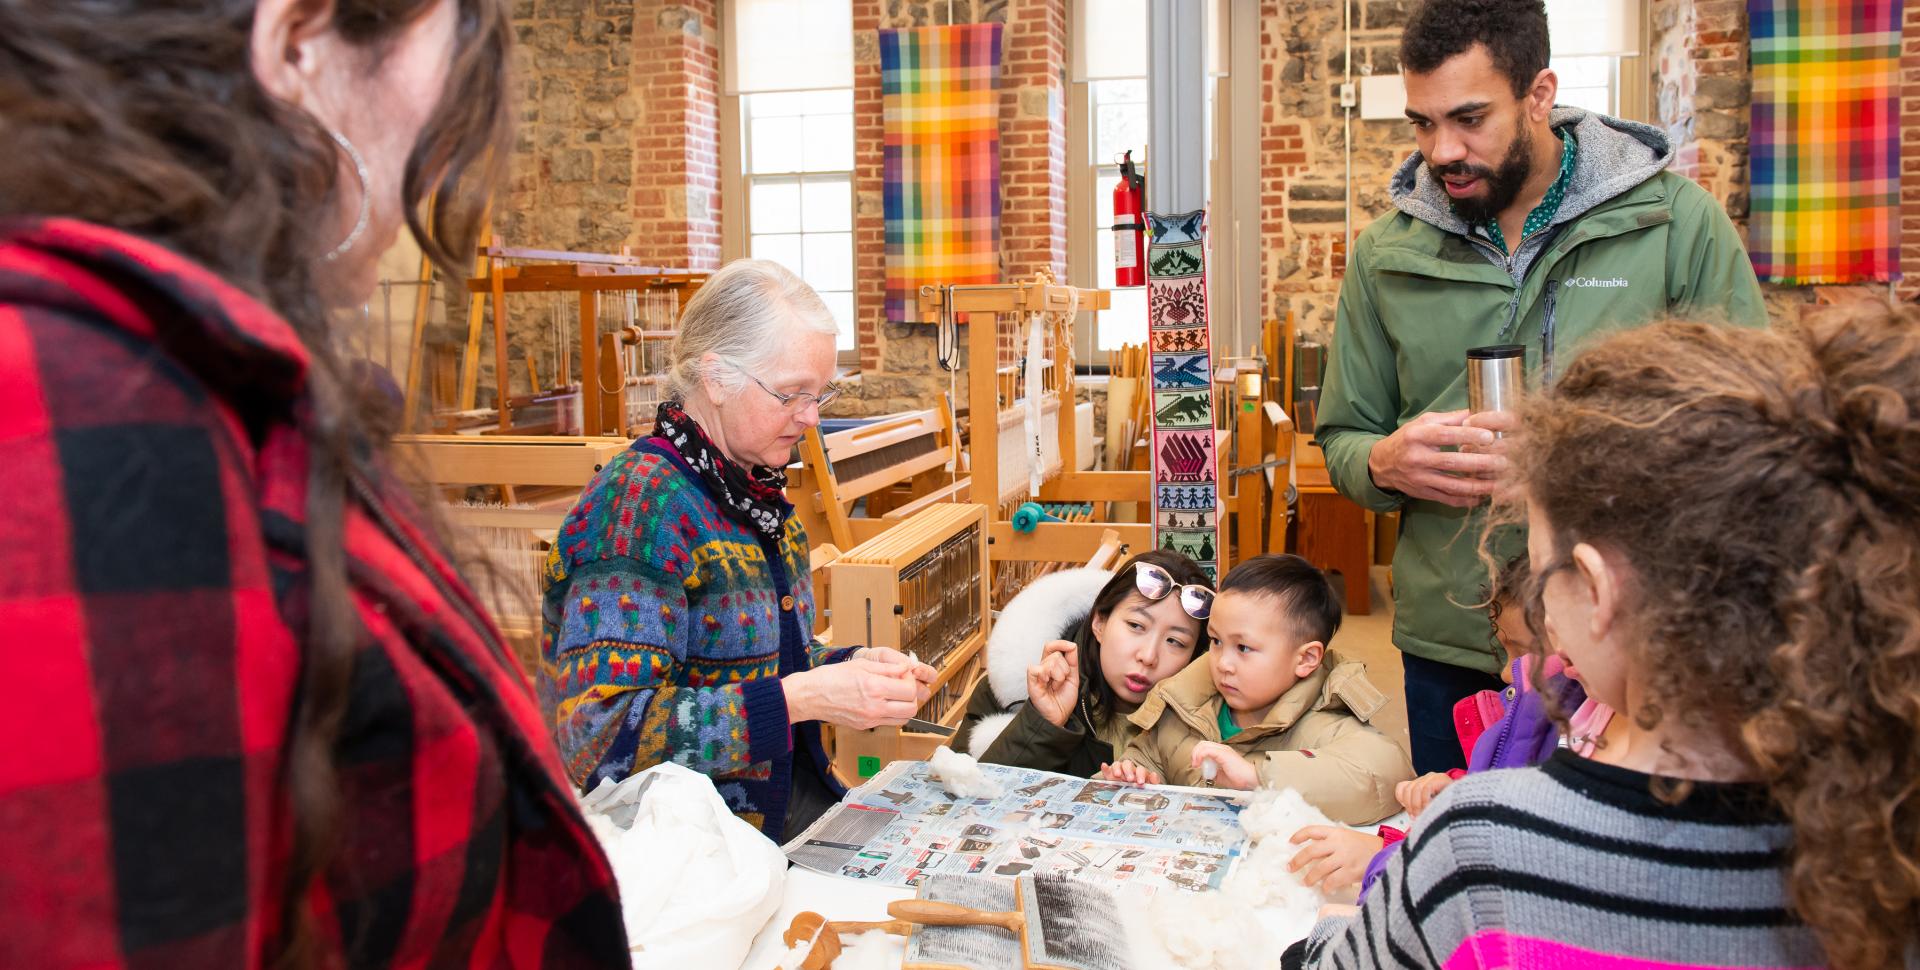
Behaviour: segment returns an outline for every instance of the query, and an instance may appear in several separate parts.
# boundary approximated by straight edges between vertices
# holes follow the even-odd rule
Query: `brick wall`
[[[629,242],[635,255],[661,265],[702,270],[718,269],[720,261],[719,57],[716,0],[688,0],[678,3],[644,2],[628,4],[636,10],[632,49],[632,79],[642,109],[631,129],[634,232]]]

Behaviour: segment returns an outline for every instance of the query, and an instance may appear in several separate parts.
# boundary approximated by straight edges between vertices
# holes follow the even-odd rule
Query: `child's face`
[[[1547,563],[1565,563],[1548,577],[1541,593],[1548,649],[1566,659],[1565,673],[1583,685],[1589,696],[1619,711],[1627,711],[1629,661],[1616,635],[1615,615],[1619,580],[1605,560],[1589,546],[1579,544],[1567,557],[1555,558],[1552,527],[1537,504],[1529,501],[1529,555],[1535,571]]]
[[[1217,595],[1208,626],[1212,680],[1230,709],[1241,712],[1264,712],[1300,680],[1319,668],[1325,645],[1318,641],[1302,643],[1295,639],[1295,625],[1275,596],[1235,591]]]
[[[1185,668],[1191,659],[1199,638],[1200,622],[1187,615],[1175,594],[1154,602],[1131,592],[1110,615],[1093,617],[1091,630],[1099,644],[1101,669],[1108,686],[1126,703],[1136,705],[1142,703],[1155,684]]]
[[[1532,648],[1534,639],[1526,621],[1523,604],[1513,599],[1500,599],[1498,603],[1498,615],[1494,621],[1496,638],[1505,651],[1509,662],[1524,655]]]

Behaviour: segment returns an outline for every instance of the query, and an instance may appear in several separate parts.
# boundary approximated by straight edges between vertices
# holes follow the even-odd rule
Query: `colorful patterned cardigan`
[[[710,776],[732,810],[777,840],[782,834],[792,772],[826,765],[816,722],[790,723],[780,677],[851,656],[852,649],[829,650],[811,637],[813,605],[805,531],[789,510],[778,548],[726,514],[700,479],[663,438],[639,439],[597,475],[565,522],[546,569],[539,690],[572,780],[584,790],[669,760]]]

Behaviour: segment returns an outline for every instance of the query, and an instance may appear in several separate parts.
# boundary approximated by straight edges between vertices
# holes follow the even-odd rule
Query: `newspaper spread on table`
[[[948,794],[926,762],[895,761],[866,782],[784,848],[792,862],[820,872],[892,886],[917,887],[932,874],[981,874],[1011,877],[1027,873],[1055,873],[1154,891],[1168,887],[1193,890],[1220,885],[1245,847],[1247,837],[1238,824],[1239,794],[1130,785],[994,764],[979,765],[989,778],[1004,786],[998,798],[956,798]]]

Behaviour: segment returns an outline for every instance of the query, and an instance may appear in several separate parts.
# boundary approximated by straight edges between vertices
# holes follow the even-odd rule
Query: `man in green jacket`
[[[1391,179],[1395,212],[1374,222],[1355,240],[1338,305],[1337,325],[1316,431],[1335,488],[1367,509],[1402,512],[1394,570],[1394,639],[1403,654],[1413,762],[1421,774],[1465,765],[1450,717],[1455,702],[1483,688],[1499,689],[1502,661],[1483,602],[1489,579],[1476,551],[1481,506],[1504,459],[1482,450],[1508,417],[1467,415],[1464,357],[1470,347],[1522,343],[1533,382],[1549,381],[1587,338],[1669,316],[1763,326],[1767,314],[1742,241],[1714,198],[1689,180],[1664,170],[1673,155],[1666,138],[1652,127],[1554,105],[1556,90],[1542,0],[1428,0],[1411,18],[1401,46],[1408,109],[1418,149]]]

